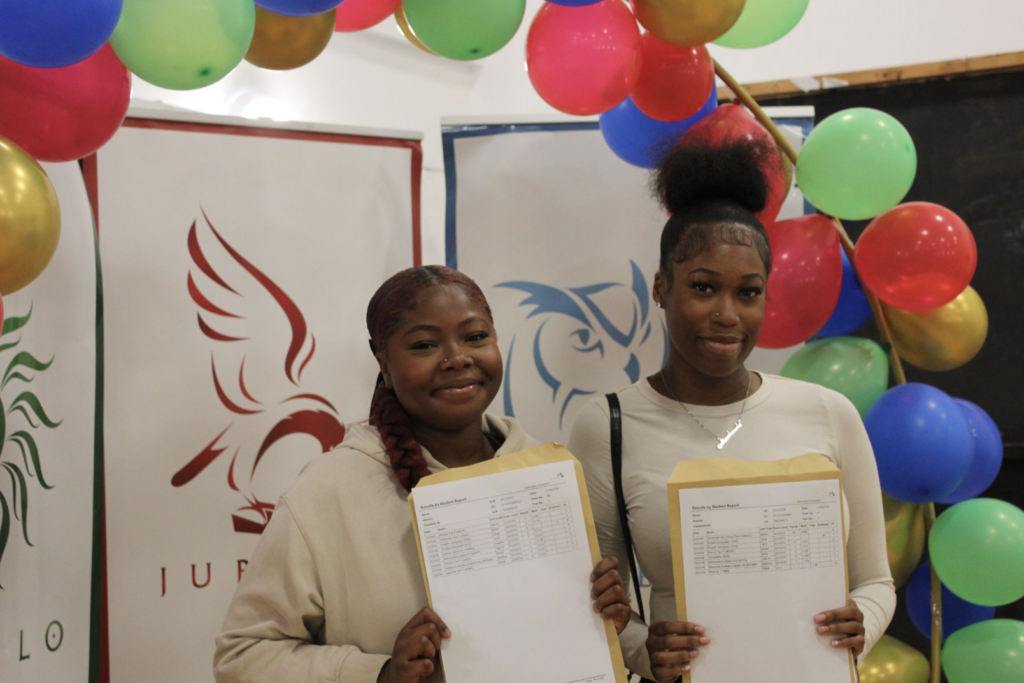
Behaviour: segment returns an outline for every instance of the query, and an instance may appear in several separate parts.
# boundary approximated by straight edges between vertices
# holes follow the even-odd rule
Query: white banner
[[[651,287],[658,263],[660,233],[667,217],[649,192],[649,172],[621,161],[607,147],[595,121],[528,125],[466,125],[444,129],[443,137],[448,188],[447,229],[447,262],[476,280],[490,301],[505,362],[504,390],[491,409],[516,417],[535,438],[565,443],[576,411],[593,397],[622,388],[660,369],[666,355],[666,332],[651,298]],[[772,113],[797,149],[813,124],[813,108],[801,107]],[[774,352],[757,349],[751,361],[753,367],[775,373],[793,349]],[[800,193],[793,189],[780,215],[785,218],[804,214],[806,208]]]
[[[5,683],[83,683],[89,680],[94,508],[96,355],[96,258],[93,222],[79,164],[43,164],[58,194],[62,216],[61,240],[49,265],[37,279],[18,292],[3,297],[5,319],[0,344],[0,546],[0,679]]]
[[[279,136],[275,131],[132,122],[98,153],[100,249],[104,265],[108,585],[111,683],[196,683],[212,680],[213,643],[246,562],[280,495],[310,458],[340,443],[345,423],[366,417],[377,371],[366,341],[365,308],[373,292],[388,275],[413,264],[413,178],[418,176],[418,145],[397,141],[392,145],[322,134]]]

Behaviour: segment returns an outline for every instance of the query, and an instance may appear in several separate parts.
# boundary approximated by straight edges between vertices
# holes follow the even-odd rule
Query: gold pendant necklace
[[[745,405],[751,389],[753,373],[748,371],[748,385],[741,408],[740,414],[734,426],[723,436],[719,436],[702,423],[686,406],[674,393],[664,374],[664,367],[658,372],[664,385],[671,396],[698,425],[705,431],[718,440],[717,449],[721,450],[730,439],[743,427],[742,416],[745,410]]]

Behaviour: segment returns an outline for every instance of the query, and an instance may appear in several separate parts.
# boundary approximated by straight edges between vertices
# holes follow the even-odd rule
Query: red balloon
[[[936,308],[952,301],[969,285],[977,266],[977,247],[970,229],[961,218],[947,208],[928,202],[910,202],[896,207],[874,219],[860,236],[855,249],[855,265],[864,286],[884,302],[900,309],[918,311]]]
[[[715,84],[714,64],[705,46],[682,47],[663,42],[648,32],[642,36],[642,66],[638,82],[630,95],[637,108],[649,117],[665,122],[675,122],[692,116],[705,104]]]
[[[786,177],[786,171],[782,156],[769,132],[740,104],[727,104],[720,106],[696,124],[684,135],[682,139],[698,138],[715,147],[742,140],[753,140],[762,142],[770,146],[776,153],[766,157],[761,169],[768,186],[768,196],[765,208],[756,214],[761,223],[767,227],[775,221],[789,192],[791,179]]]
[[[529,77],[537,93],[554,108],[573,115],[591,115],[605,112],[622,102],[634,88],[639,77],[641,65],[641,36],[633,15],[621,0],[604,0],[588,6],[566,6],[546,2],[535,16],[527,37],[526,62]]]
[[[772,224],[767,227],[772,256],[772,270],[768,278],[765,316],[757,346],[764,348],[785,348],[805,341],[819,331],[829,319],[839,298],[842,281],[842,262],[840,236],[830,219],[820,215],[809,215]]]
[[[37,160],[51,162],[76,160],[94,153],[117,132],[126,115],[130,100],[131,78],[129,71],[119,60],[108,43],[89,58],[67,67],[48,69],[23,66],[0,55],[0,135],[13,141]]]
[[[401,0],[344,0],[336,9],[336,21],[335,32],[351,32],[360,31],[372,27],[393,14],[401,3]]]

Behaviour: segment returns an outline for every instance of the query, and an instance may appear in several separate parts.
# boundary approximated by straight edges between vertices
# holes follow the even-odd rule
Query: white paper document
[[[839,478],[818,480],[732,486],[685,488],[679,490],[686,620],[703,625],[712,642],[703,648],[692,667],[690,680],[695,683],[851,683],[849,650],[831,647],[829,637],[817,634],[815,614],[846,605],[847,583]]]
[[[574,461],[568,460],[416,488],[413,493],[413,505],[433,609],[446,621],[453,636],[442,643],[441,658],[447,683],[610,683],[616,680],[605,624],[591,608],[589,577],[593,566]]]

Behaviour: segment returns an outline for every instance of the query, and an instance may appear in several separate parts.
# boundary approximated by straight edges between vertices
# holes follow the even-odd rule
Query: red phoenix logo
[[[249,287],[232,286],[214,269],[200,245],[195,220],[188,234],[187,246],[194,267],[188,273],[187,286],[190,297],[198,307],[197,316],[199,330],[216,345],[211,349],[211,370],[214,388],[221,403],[232,415],[224,429],[172,477],[171,484],[177,488],[187,484],[225,452],[231,450],[231,461],[227,474],[228,487],[243,496],[247,504],[232,514],[234,531],[260,534],[271,518],[275,504],[259,498],[253,490],[253,480],[258,467],[273,445],[289,436],[302,434],[314,437],[324,453],[342,442],[346,430],[334,406],[325,397],[301,391],[301,376],[316,352],[316,342],[300,309],[278,285],[235,250],[217,231],[203,210],[205,224],[224,252],[240,269],[235,268]],[[283,373],[273,373],[278,382],[264,382],[263,393],[250,391],[246,383],[246,359],[253,345],[251,336],[242,336],[264,321],[253,324],[252,318],[283,314],[290,328],[290,342],[276,356],[283,355]],[[214,300],[235,302],[235,306],[214,304]],[[240,308],[255,311],[248,315],[236,313]],[[276,394],[273,400],[266,400],[272,391]],[[224,379],[232,377],[230,385]]]

